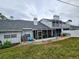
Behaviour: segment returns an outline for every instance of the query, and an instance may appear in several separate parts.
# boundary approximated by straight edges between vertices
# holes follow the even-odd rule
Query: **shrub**
[[[0,50],[2,48],[2,44],[0,44]]]
[[[9,41],[8,41],[4,42],[4,44],[2,46],[2,48],[8,48],[12,46],[11,42]]]
[[[2,42],[0,40],[0,50],[2,47]]]

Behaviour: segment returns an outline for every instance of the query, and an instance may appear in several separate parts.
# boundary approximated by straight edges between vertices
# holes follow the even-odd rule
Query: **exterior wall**
[[[0,40],[2,43],[3,45],[4,41],[4,34],[2,33],[0,33]]]
[[[64,25],[61,24],[63,28],[70,28],[70,25],[68,24],[62,24]]]
[[[43,20],[40,22],[47,26],[51,28],[52,28],[52,22],[50,22],[47,20]]]
[[[42,23],[47,26],[51,28],[58,28],[56,29],[63,28],[70,28],[70,25],[69,24],[65,24],[59,23],[60,24],[54,23],[54,24],[51,22],[47,20],[43,20],[45,19],[41,20],[41,24]]]
[[[21,32],[17,32],[19,33],[15,33],[17,34],[17,38],[12,38],[12,41],[10,42],[15,43],[21,43]]]
[[[79,30],[63,30],[63,33],[67,33],[71,34],[71,37],[79,37]]]
[[[66,24],[60,24],[62,23],[57,24],[56,22],[55,24],[51,23],[53,24],[52,27],[53,28],[70,28],[70,25]]]
[[[52,33],[51,34],[53,37],[53,30],[51,30]]]
[[[6,33],[0,33],[0,39],[2,42],[2,44],[7,40],[11,41],[11,43],[20,43],[21,41],[21,32],[8,32]],[[16,34],[18,36],[15,38],[4,39],[4,35],[11,35],[12,34]]]

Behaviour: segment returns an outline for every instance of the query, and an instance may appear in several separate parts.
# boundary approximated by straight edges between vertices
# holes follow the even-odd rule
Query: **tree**
[[[67,24],[69,24],[73,21],[69,19],[69,20],[66,21]]]
[[[68,22],[72,22],[72,20],[68,20]]]
[[[7,20],[7,17],[1,13],[0,14],[0,20]]]
[[[10,16],[10,19],[13,20],[15,18],[12,16]]]

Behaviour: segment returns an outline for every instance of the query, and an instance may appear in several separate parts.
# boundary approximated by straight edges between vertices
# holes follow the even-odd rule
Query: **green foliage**
[[[4,15],[1,13],[0,14],[0,20],[8,20],[8,18]]]
[[[9,41],[8,41],[4,42],[4,44],[2,46],[2,48],[8,48],[12,46],[11,42]]]
[[[0,50],[2,48],[2,44],[0,44]]]

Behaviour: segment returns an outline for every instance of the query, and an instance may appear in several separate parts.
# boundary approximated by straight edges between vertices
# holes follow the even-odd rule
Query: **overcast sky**
[[[72,24],[78,25],[79,21],[79,8],[77,7],[73,7],[75,6],[68,5],[64,3],[60,2],[56,0],[0,0],[0,12],[1,12],[9,17],[10,16],[14,16],[15,19],[22,19],[29,20],[33,20],[34,15],[36,18],[37,16],[39,21],[41,18],[53,18],[54,13],[55,14],[59,15],[61,20],[66,21],[69,19],[71,19],[73,21]],[[63,1],[71,3],[76,5],[79,6],[79,0],[61,0]]]

